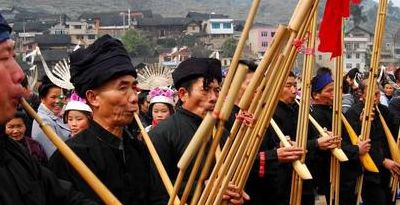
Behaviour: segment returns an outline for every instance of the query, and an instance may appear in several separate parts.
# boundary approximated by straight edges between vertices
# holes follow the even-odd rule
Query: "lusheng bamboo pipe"
[[[309,119],[310,121],[317,130],[320,135],[324,137],[327,136],[328,136],[325,129],[310,115],[309,114]],[[332,154],[340,161],[348,161],[348,159],[346,155],[343,151],[343,150],[339,148],[335,148],[331,150]],[[296,102],[299,104],[300,104],[297,100]]]
[[[375,84],[377,80],[379,63],[380,59],[381,50],[381,46],[384,36],[386,16],[388,0],[379,0],[379,4],[378,8],[376,25],[375,26],[374,37],[373,50],[371,58],[371,68],[369,74],[367,91],[365,101],[364,109],[364,113],[362,117],[361,138],[363,140],[369,139],[370,132],[371,128],[371,125],[373,117],[371,115],[374,102],[374,98]],[[358,197],[357,198],[357,203],[361,202],[362,184],[361,182],[357,190]],[[362,182],[364,175],[361,175],[359,181]]]
[[[99,197],[105,204],[112,205],[118,205],[118,204],[122,205],[121,203],[107,188],[97,177],[71,149],[65,143],[61,138],[57,136],[53,129],[41,119],[24,98],[21,99],[21,104],[26,111],[31,117],[35,119],[43,131],[52,143],[56,146],[59,151],[64,157],[80,175],[96,193]]]
[[[387,6],[388,0],[379,0],[379,3],[377,15],[377,19],[374,32],[375,34],[371,59],[371,68],[369,73],[367,90],[362,120],[361,139],[365,140],[369,138],[370,130],[373,117],[371,115],[373,107],[374,101],[375,83],[377,82],[379,63],[380,59],[381,47],[384,35]]]
[[[342,112],[342,97],[343,77],[342,79],[343,71],[343,52],[341,52],[341,55],[337,57],[335,63],[334,88],[333,110],[332,115],[332,132],[334,136],[342,136],[342,124],[340,115]],[[330,185],[330,195],[329,204],[331,205],[335,202],[335,205],[339,205],[340,173],[340,164],[338,159],[331,155],[331,161],[330,180],[331,184]],[[341,46],[344,47],[344,32],[342,28],[341,35]],[[344,25],[344,20],[342,17],[342,25]]]
[[[308,117],[310,107],[310,103],[309,99],[311,95],[311,77],[315,62],[315,58],[314,55],[308,55],[305,52],[304,58],[304,62],[302,76],[302,94],[301,98],[303,103],[299,106],[299,110],[297,123],[296,134],[296,140],[297,144],[300,148],[307,149],[308,129],[309,124]],[[292,172],[291,194],[290,199],[290,203],[294,205],[300,205],[302,200],[303,181],[296,172]],[[307,48],[315,48],[316,35],[317,19],[317,11],[318,10],[314,9],[309,16],[310,20],[309,26],[305,28],[310,35],[307,44]],[[305,154],[301,158],[300,162],[305,162]],[[319,2],[316,2],[314,6],[315,8]]]
[[[153,144],[148,134],[143,126],[137,113],[134,113],[134,118],[137,123],[143,138],[147,148],[148,148],[150,154],[156,167],[162,181],[170,197],[174,196],[173,195],[173,188],[172,183],[169,178],[167,173],[161,161]],[[179,205],[179,203],[180,203],[178,198],[175,198],[174,203],[175,205]]]
[[[223,113],[230,113],[233,107],[233,103],[236,97],[241,85],[245,78],[248,71],[248,67],[247,66],[243,64],[239,64],[239,66],[236,73],[234,77],[234,83],[232,85],[226,98],[226,104],[222,107]],[[220,140],[222,136],[224,128],[223,129],[224,123],[222,119],[218,124],[218,128],[217,131],[207,155],[206,160],[204,164],[203,170],[201,171],[201,175],[204,174],[208,173],[214,158],[217,147],[218,148]],[[192,169],[192,173],[189,175],[193,176],[197,176],[197,169]],[[204,181],[199,181],[197,186],[202,186],[203,182]],[[203,155],[199,153],[198,157],[203,157]],[[180,173],[185,171],[186,170],[180,169]],[[187,190],[191,189],[192,188],[188,186]],[[227,118],[223,118],[226,119],[230,116],[224,116]],[[190,185],[191,186],[191,184],[186,185],[186,186]],[[208,142],[204,142],[202,143],[206,143]],[[179,167],[179,162],[178,165]],[[183,179],[182,177],[181,180]]]
[[[379,114],[379,118],[384,130],[385,134],[388,144],[389,148],[392,158],[395,162],[400,163],[400,151],[394,137],[393,136],[378,106],[376,106],[376,109]]]
[[[399,185],[399,177],[397,176],[392,176],[391,185],[392,197],[392,201],[395,201],[396,199],[398,189]],[[399,128],[397,140],[397,146],[400,150],[400,126]]]
[[[254,75],[254,76],[247,87],[245,93],[251,93],[248,98],[244,97],[246,94],[243,95],[239,103],[239,107],[242,109],[240,111],[247,110],[251,113],[256,114],[252,111],[254,111],[256,105],[267,82],[264,72],[260,72],[263,70],[265,71],[269,66],[273,59],[277,58],[278,52],[282,45],[288,37],[289,33],[287,28],[280,25],[274,38],[270,46],[267,50]],[[197,186],[190,205],[200,204],[200,205],[205,203],[206,197],[210,195],[211,189],[218,174],[220,169],[227,157],[229,150],[233,149],[237,149],[233,143],[237,141],[235,140],[244,133],[246,127],[241,127],[242,123],[236,119],[234,123],[229,136],[226,141],[224,145],[220,156],[220,160],[218,160],[213,169],[209,178],[208,184],[206,186],[203,192],[201,194],[201,186]],[[203,182],[206,178],[206,175],[202,173],[199,180]],[[261,84],[254,81],[260,81],[257,79],[262,79]],[[254,92],[257,90],[255,97],[254,96]],[[245,104],[244,102],[249,102]],[[252,103],[250,106],[250,101]]]
[[[292,43],[297,36],[300,38],[304,36],[304,31],[301,35],[297,35],[297,31],[293,31],[285,48],[283,52],[279,57],[276,64],[274,66],[274,71],[278,71],[273,77],[272,81],[267,83],[269,84],[266,86],[272,89],[271,94],[267,100],[265,107],[266,107],[265,112],[262,116],[264,116],[262,121],[256,121],[260,122],[257,129],[248,129],[245,135],[246,136],[250,135],[253,136],[255,135],[250,132],[254,130],[255,134],[259,135],[258,131],[261,130],[265,133],[265,127],[268,126],[270,120],[277,103],[277,97],[288,74],[292,65],[294,57],[296,53],[296,48]],[[213,187],[220,187],[217,196],[215,200],[211,198],[207,201],[207,205],[209,203],[218,204],[220,203],[222,192],[227,186],[229,181],[234,173],[243,153],[246,147],[246,142],[249,141],[248,137],[244,137],[243,143],[239,141],[239,144],[245,144],[240,146],[238,152],[232,152],[232,155],[235,155],[233,162],[226,167],[228,172],[224,171],[222,174],[223,178],[219,177],[219,182]],[[309,4],[314,5],[312,1],[308,1]],[[310,11],[302,11],[305,12],[309,15]],[[214,193],[213,191],[210,193]]]
[[[368,152],[367,154],[362,155],[359,157],[362,165],[363,165],[364,169],[368,170],[370,172],[378,173],[379,171],[377,167]],[[353,145],[358,145],[358,138],[356,133],[349,123],[345,117],[343,113],[341,113],[341,119],[344,125],[349,136],[350,140]]]
[[[178,163],[178,168],[183,168],[184,166],[188,166],[193,157],[198,150],[201,144],[195,142],[200,142],[205,138],[207,133],[211,133],[212,129],[216,122],[216,118],[218,118],[222,107],[224,103],[225,99],[230,87],[237,68],[240,57],[252,26],[259,6],[260,0],[253,0],[249,13],[245,22],[244,28],[240,38],[233,57],[231,63],[228,73],[225,79],[214,109],[212,118],[204,119],[201,124],[195,135],[198,139],[194,142],[190,144],[191,149],[186,149],[184,153]],[[222,125],[217,129],[222,129],[223,127]],[[232,83],[237,83],[236,81]],[[202,127],[202,129],[199,128]],[[195,139],[195,137],[192,138]]]
[[[300,160],[296,160],[296,161],[292,163],[292,165],[295,170],[303,180],[313,179],[312,178],[312,176],[308,169],[306,165],[300,162]],[[276,123],[272,118],[270,123],[284,147],[292,147],[288,140],[285,136],[284,134]]]

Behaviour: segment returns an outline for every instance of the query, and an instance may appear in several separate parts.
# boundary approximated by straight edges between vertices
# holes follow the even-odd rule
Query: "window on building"
[[[268,47],[268,42],[264,41],[262,43],[262,47]]]
[[[95,35],[88,35],[88,39],[92,39],[91,40],[95,39]]]
[[[192,26],[191,28],[192,30],[196,30],[196,26]]]
[[[88,25],[87,28],[88,29],[93,29],[93,26],[92,25]]]
[[[353,58],[352,57],[352,55],[350,54],[346,54],[346,58],[349,59]]]
[[[354,49],[356,49],[360,48],[360,47],[359,43],[354,43]]]
[[[213,29],[220,29],[220,23],[213,23],[211,24],[212,28]]]
[[[261,36],[263,37],[267,37],[268,36],[268,32],[261,32]]]
[[[356,59],[359,59],[360,58],[360,54],[358,53],[356,53]]]
[[[271,37],[274,37],[275,33],[276,32],[271,32]]]
[[[360,63],[357,63],[356,66],[356,68],[360,68]]]
[[[232,25],[231,23],[223,23],[223,28],[226,29],[230,29]]]
[[[83,35],[78,35],[75,37],[79,40],[83,40],[84,36],[83,38]]]
[[[322,60],[322,55],[318,55],[318,59],[321,60]]]
[[[391,45],[390,47],[390,43],[386,43],[386,49],[390,49]]]
[[[352,69],[352,64],[351,63],[347,63],[346,66],[347,69]]]
[[[351,44],[350,43],[346,43],[345,46],[346,49],[351,49]]]
[[[74,29],[81,29],[83,27],[80,25],[76,25],[75,24]]]

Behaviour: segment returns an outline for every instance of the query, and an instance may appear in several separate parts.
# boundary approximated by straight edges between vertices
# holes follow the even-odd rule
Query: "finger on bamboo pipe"
[[[214,124],[215,126],[216,119],[212,116],[213,115],[209,112],[203,120],[195,134],[183,154],[178,163],[178,168],[182,169],[186,169],[197,152],[201,145],[208,136],[212,131]]]

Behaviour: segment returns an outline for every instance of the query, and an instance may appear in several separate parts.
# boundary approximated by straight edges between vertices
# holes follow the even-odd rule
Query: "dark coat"
[[[154,184],[155,173],[151,169],[151,160],[143,143],[125,129],[123,135],[122,140],[109,132],[93,121],[91,121],[89,128],[66,142],[68,145],[82,160],[104,184],[123,204],[130,205],[138,205],[161,204],[165,203],[156,190],[163,185],[159,184]],[[50,158],[49,165],[54,172],[61,178],[72,182],[76,188],[101,203],[100,199],[84,180],[80,176],[63,157],[58,151]]]
[[[289,204],[292,175],[293,170],[291,163],[281,163],[278,161],[277,150],[280,146],[280,140],[271,126],[267,130],[259,151],[259,155],[254,163],[251,174],[246,186],[246,190],[251,198],[250,202],[247,204],[264,204],[268,201],[272,204]],[[298,115],[298,106],[295,104],[289,105],[279,101],[273,117],[276,123],[285,135],[290,136],[291,140],[295,142],[297,129]],[[317,148],[316,134],[310,123],[307,144],[307,154],[306,163],[309,170],[312,171],[313,167],[313,160],[314,154]],[[313,185],[312,181],[304,181],[303,196],[303,204],[309,204],[305,201],[307,196],[311,196],[312,203],[314,201],[313,192]],[[260,168],[261,153],[265,153],[265,170],[263,174]]]
[[[0,179],[1,183],[0,188],[0,204],[5,205],[42,205],[65,204],[98,204],[84,197],[84,195],[73,190],[71,183],[62,180],[58,180],[54,174],[46,168],[39,165],[39,163],[30,156],[23,147],[11,139],[5,136],[0,136]]]
[[[149,134],[155,147],[166,170],[172,182],[174,182],[178,174],[179,170],[177,167],[178,162],[186,149],[192,138],[195,133],[200,125],[203,119],[197,115],[189,111],[182,108],[183,107],[178,107],[175,113],[171,116],[165,120],[160,122],[156,127],[149,132]],[[181,192],[184,187],[189,177],[189,174],[185,174],[185,177],[183,179]],[[186,173],[190,173],[194,164],[192,163],[187,167]],[[221,148],[227,134],[225,131],[220,142]],[[199,170],[201,170],[204,164],[201,164]],[[164,189],[164,194],[167,195],[166,191]],[[208,153],[206,148],[206,153]]]

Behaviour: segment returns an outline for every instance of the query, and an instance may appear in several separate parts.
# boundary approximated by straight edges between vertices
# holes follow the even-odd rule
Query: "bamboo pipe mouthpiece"
[[[300,160],[297,160],[293,162],[292,165],[298,175],[304,180],[308,180],[312,179],[312,176],[306,165],[301,163]]]
[[[335,148],[331,150],[332,153],[335,157],[336,158],[341,162],[348,161],[348,159],[346,155],[343,151],[343,150],[339,148]]]
[[[189,144],[179,161],[177,165],[179,169],[186,169],[202,144],[211,132],[216,121],[216,120],[212,115],[210,112],[208,112],[199,127]]]

